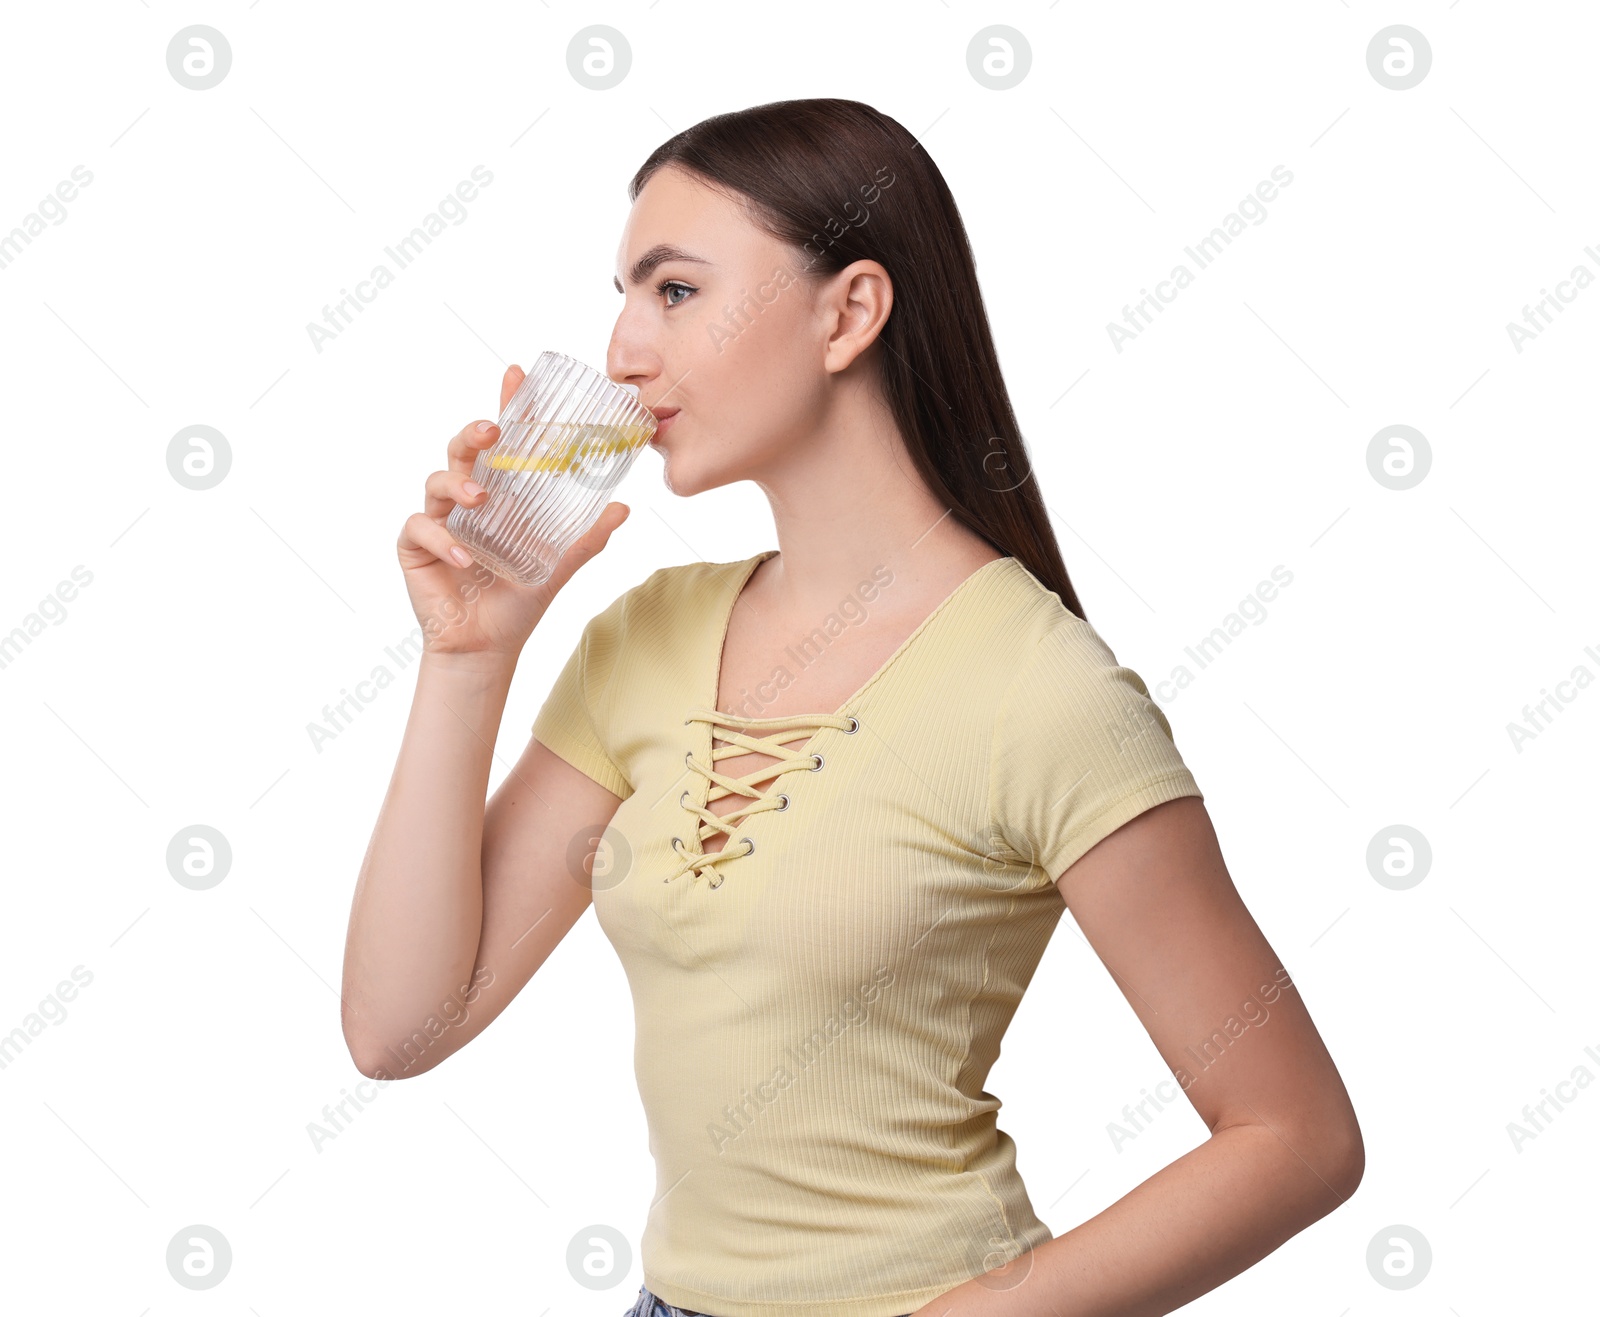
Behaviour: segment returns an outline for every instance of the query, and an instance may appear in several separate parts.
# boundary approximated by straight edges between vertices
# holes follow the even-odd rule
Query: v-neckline
[[[1012,555],[1003,555],[986,562],[971,572],[938,602],[896,648],[837,709],[827,716],[836,717],[847,716],[847,710],[894,665],[920,635],[976,580],[998,564],[1013,561]],[[779,553],[776,548],[762,552],[749,559],[728,596],[713,657],[714,663],[709,695],[705,706],[723,715],[718,699],[732,613],[747,584],[760,564]],[[780,727],[786,723],[802,721],[819,716],[811,712],[752,719],[738,718],[738,722],[758,728]]]
[[[829,717],[844,717],[869,688],[886,674],[928,628],[977,580],[997,564],[1016,561],[1012,556],[1004,555],[983,564],[968,575],[940,600],[884,661]],[[720,689],[723,659],[731,626],[732,613],[746,585],[761,563],[778,554],[778,549],[764,551],[747,560],[727,596],[714,651],[710,690],[704,706],[723,717],[717,699]],[[819,715],[801,713],[763,718],[743,718],[736,715],[724,715],[735,720],[739,728],[756,734],[780,730],[786,726],[814,722]],[[704,730],[704,750],[709,762],[715,751],[717,726],[708,724]],[[701,856],[707,853],[697,827],[692,833],[694,853]],[[701,808],[708,808],[711,780],[702,774],[704,793],[698,803]],[[801,752],[813,743],[816,735],[815,730],[805,742]]]

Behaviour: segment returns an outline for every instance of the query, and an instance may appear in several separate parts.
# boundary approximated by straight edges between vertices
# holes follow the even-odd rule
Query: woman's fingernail
[[[459,546],[454,546],[450,551],[451,556],[460,566],[465,567],[471,565],[472,560],[470,554],[463,548]]]
[[[463,491],[468,497],[475,498],[483,492],[483,488],[471,480],[466,480],[463,485]]]
[[[486,433],[492,428],[493,423],[486,421],[480,421],[475,427],[478,433]]]

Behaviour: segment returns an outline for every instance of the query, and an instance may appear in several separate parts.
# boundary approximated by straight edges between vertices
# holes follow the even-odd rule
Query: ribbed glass
[[[546,581],[565,552],[597,519],[610,495],[656,430],[656,418],[638,402],[635,393],[579,361],[557,352],[543,352],[499,417],[499,440],[477,456],[472,479],[487,491],[487,499],[475,509],[455,507],[447,517],[446,529],[481,562],[499,575],[529,586]]]

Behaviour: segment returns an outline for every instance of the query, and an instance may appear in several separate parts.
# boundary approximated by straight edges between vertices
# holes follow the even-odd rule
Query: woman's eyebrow
[[[674,260],[710,266],[713,262],[669,244],[657,244],[641,256],[634,264],[629,273],[630,285],[640,285],[660,264]],[[614,285],[619,293],[625,293],[622,284],[614,277]]]

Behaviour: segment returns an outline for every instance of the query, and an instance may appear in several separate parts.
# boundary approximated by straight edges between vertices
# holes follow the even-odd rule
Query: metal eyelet
[[[680,846],[682,845],[682,838],[674,835],[671,839],[671,845],[674,853],[681,854]]]
[[[814,752],[811,757],[815,762],[810,771],[819,771],[824,765],[824,759],[822,755]]]
[[[686,766],[691,766],[690,762],[693,752],[691,751],[686,751],[684,758]]]
[[[752,839],[747,836],[739,839],[748,845],[748,849],[743,853],[746,855],[753,854],[755,849],[754,843]]]
[[[854,716],[850,716],[850,721],[852,725],[847,729],[841,729],[847,734],[853,734],[860,728],[860,721]]]
[[[719,888],[724,880],[722,875],[718,875],[715,879],[708,882],[708,887],[712,890]]]
[[[687,808],[684,799],[687,795],[687,791],[685,790],[680,793],[679,804],[681,808]]]
[[[781,793],[779,798],[784,802],[776,808],[776,812],[781,812],[787,809],[789,805],[789,797],[787,793]]]

